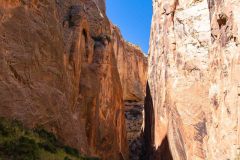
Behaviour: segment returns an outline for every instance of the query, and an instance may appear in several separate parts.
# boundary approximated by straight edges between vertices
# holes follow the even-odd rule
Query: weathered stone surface
[[[129,156],[131,160],[144,160],[144,141],[143,137],[144,119],[144,109],[143,102],[138,102],[126,101],[125,104],[125,112],[126,124],[127,136],[129,147]]]
[[[126,102],[127,100],[136,101],[143,101],[145,96],[145,89],[147,78],[147,58],[144,54],[139,47],[127,42],[123,39],[121,34],[119,30],[116,26],[112,26],[112,37],[114,44],[114,52],[115,56],[116,56],[118,69],[123,90],[123,98]]]
[[[123,99],[125,102],[125,110],[126,126],[127,136],[129,148],[129,158],[132,160],[138,160],[143,159],[144,151],[143,153],[144,147],[144,143],[142,133],[144,118],[143,113],[143,102],[145,95],[145,89],[147,78],[147,58],[144,54],[139,47],[125,41],[122,36],[119,29],[116,26],[112,25],[111,30],[112,40],[114,43],[113,47],[115,56],[117,60],[117,66],[120,77],[122,87],[123,91]]]
[[[17,119],[23,122],[26,126],[31,127],[41,126],[56,134],[68,145],[78,148],[81,153],[100,157],[107,160],[111,159],[116,160],[128,159],[128,151],[125,126],[123,97],[122,88],[113,46],[115,42],[111,41],[111,25],[106,16],[103,8],[104,4],[103,1],[79,0],[33,0],[0,0],[0,101],[0,116]]]
[[[150,159],[162,159],[163,154],[160,149],[167,145],[166,140],[167,139],[173,159],[179,160],[190,159],[188,160],[209,159],[235,159],[237,155],[237,149],[240,144],[240,109],[239,104],[240,80],[239,35],[240,25],[239,8],[240,2],[235,0],[217,1],[219,0],[172,0],[168,1],[158,0],[153,0],[153,7],[154,11],[153,16],[150,47],[148,79],[149,86],[149,90],[146,101],[146,120],[145,139],[148,140],[148,147],[154,147],[148,151]]]
[[[100,10],[101,8],[101,11],[105,13],[106,11],[106,0],[94,0],[95,4],[96,3],[99,8]]]

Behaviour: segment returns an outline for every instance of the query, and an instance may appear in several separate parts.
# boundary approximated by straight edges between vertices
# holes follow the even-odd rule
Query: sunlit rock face
[[[127,100],[134,101],[143,101],[145,96],[145,90],[147,79],[147,66],[148,64],[146,55],[141,51],[140,47],[137,46],[125,41],[122,37],[120,31],[116,26],[112,26],[112,38],[114,43],[113,47],[114,49],[114,53],[117,61],[117,65],[123,90],[123,98],[126,102]]]
[[[232,0],[221,1],[217,0],[172,0],[168,1],[160,0],[153,0],[153,15],[150,48],[148,78],[149,87],[147,90],[147,95],[145,108],[146,116],[146,123],[145,138],[147,141],[148,147],[152,146],[152,149],[148,151],[150,159],[161,159],[162,154],[161,149],[165,144],[166,137],[168,141],[168,146],[173,159],[179,160],[223,159],[235,159],[237,155],[237,148],[239,147],[240,131],[240,109],[239,105],[240,95],[240,77],[239,36],[240,18],[239,9],[240,1]]]
[[[33,0],[35,1],[27,0],[1,0],[0,5],[0,89],[0,116],[21,120],[28,127],[33,127],[41,126],[54,133],[67,144],[78,149],[81,153],[102,158],[104,160],[117,160],[128,159],[128,151],[125,126],[123,95],[119,73],[113,47],[114,42],[111,39],[111,25],[102,9],[104,5],[103,1],[96,2],[89,0]]]
[[[132,160],[138,160],[143,159],[144,154],[143,150],[144,146],[142,134],[142,129],[144,124],[143,107],[143,103],[145,95],[145,89],[147,78],[147,59],[146,55],[142,52],[140,48],[124,40],[119,29],[116,26],[112,25],[111,30],[112,39],[113,43],[113,48],[117,63],[117,67],[119,74],[123,91],[123,99],[125,102],[125,115],[127,135],[129,151],[129,158]]]

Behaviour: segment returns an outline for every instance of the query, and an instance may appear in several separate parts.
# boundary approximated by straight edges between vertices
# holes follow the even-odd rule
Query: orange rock
[[[180,0],[168,1],[158,0],[153,2],[153,17],[150,47],[148,78],[149,90],[146,101],[146,127],[145,136],[148,141],[148,147],[154,147],[148,152],[151,159],[160,159],[165,154],[158,150],[167,147],[173,158],[177,160],[224,159],[235,159],[237,155],[237,148],[239,148],[240,126],[239,127],[240,113],[238,87],[240,82],[239,71],[239,29],[240,25],[239,10],[240,2],[232,0],[222,1],[208,0],[188,1]],[[168,147],[165,141],[167,137]],[[147,127],[147,125],[152,125],[152,127]]]
[[[112,37],[114,44],[113,43],[114,53],[115,54],[117,61],[118,71],[120,75],[120,78],[123,90],[123,98],[126,102],[126,100],[137,101],[143,101],[145,96],[145,92],[147,77],[147,58],[145,54],[141,51],[140,47],[134,45],[128,42],[127,42],[123,39],[119,29],[115,26],[112,25]]]
[[[0,91],[0,116],[21,120],[28,127],[35,128],[33,127],[41,126],[54,133],[68,145],[78,148],[81,153],[100,157],[104,160],[128,160],[128,148],[125,125],[123,97],[129,97],[135,99],[143,99],[144,93],[143,89],[146,82],[146,57],[142,54],[140,50],[124,41],[124,53],[122,58],[127,59],[128,53],[131,59],[123,64],[129,67],[133,65],[134,67],[126,73],[126,68],[121,68],[121,63],[114,47],[116,39],[112,39],[112,26],[105,14],[105,0],[81,0],[77,1],[73,0],[47,0],[43,1],[37,0],[33,1],[5,0],[0,2]],[[120,82],[128,84],[123,89]],[[127,89],[136,82],[137,86]],[[124,70],[124,74],[119,74],[120,70]],[[132,77],[124,77],[130,73]]]

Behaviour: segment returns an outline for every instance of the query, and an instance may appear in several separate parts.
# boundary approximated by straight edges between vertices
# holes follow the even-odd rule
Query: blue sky
[[[128,41],[141,47],[144,52],[146,53],[148,52],[149,44],[150,28],[151,24],[152,12],[152,0],[106,0],[107,6],[107,14],[109,18],[113,23],[119,27],[124,38]]]

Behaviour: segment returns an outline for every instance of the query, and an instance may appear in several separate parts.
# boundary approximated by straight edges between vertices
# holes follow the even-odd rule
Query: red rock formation
[[[139,47],[127,42],[123,39],[121,34],[119,30],[116,26],[112,26],[112,38],[114,43],[113,48],[114,46],[114,52],[115,56],[116,56],[118,69],[123,90],[123,98],[125,101],[129,100],[134,101],[143,101],[145,96],[145,90],[147,78],[147,58],[144,54]]]
[[[104,1],[78,0],[47,0],[43,1],[37,0],[33,1],[27,0],[9,0],[5,1],[0,1],[0,88],[0,116],[21,120],[25,125],[31,128],[41,126],[56,134],[67,144],[77,148],[83,153],[89,155],[95,155],[107,160],[117,160],[128,159],[128,153],[125,126],[123,96],[121,84],[114,47],[115,42],[111,38],[111,25],[105,14],[105,8]]]
[[[173,158],[177,160],[224,159],[235,159],[237,155],[237,148],[239,148],[240,130],[239,84],[240,80],[239,36],[240,23],[239,10],[240,2],[232,0],[221,1],[215,0],[171,0],[169,1],[157,0],[153,2],[154,13],[153,15],[148,74],[149,90],[146,102],[146,126],[150,124],[153,126],[146,128],[145,138],[149,138],[148,147],[153,146],[152,150],[147,152],[158,155],[154,159],[162,159],[160,155],[162,146],[166,146],[166,136],[168,141],[170,150]]]
[[[106,9],[106,4],[105,6],[106,0],[93,0],[101,10],[101,11],[105,13]]]
[[[147,78],[147,58],[144,54],[139,47],[127,42],[123,39],[119,29],[116,26],[112,25],[111,30],[113,45],[114,53],[117,60],[117,66],[120,77],[122,87],[123,91],[123,99],[125,102],[125,111],[127,132],[127,136],[129,148],[129,156],[131,160],[137,160],[143,157],[143,146],[142,129],[144,120],[142,109],[143,111],[143,102],[145,95],[145,89]]]

